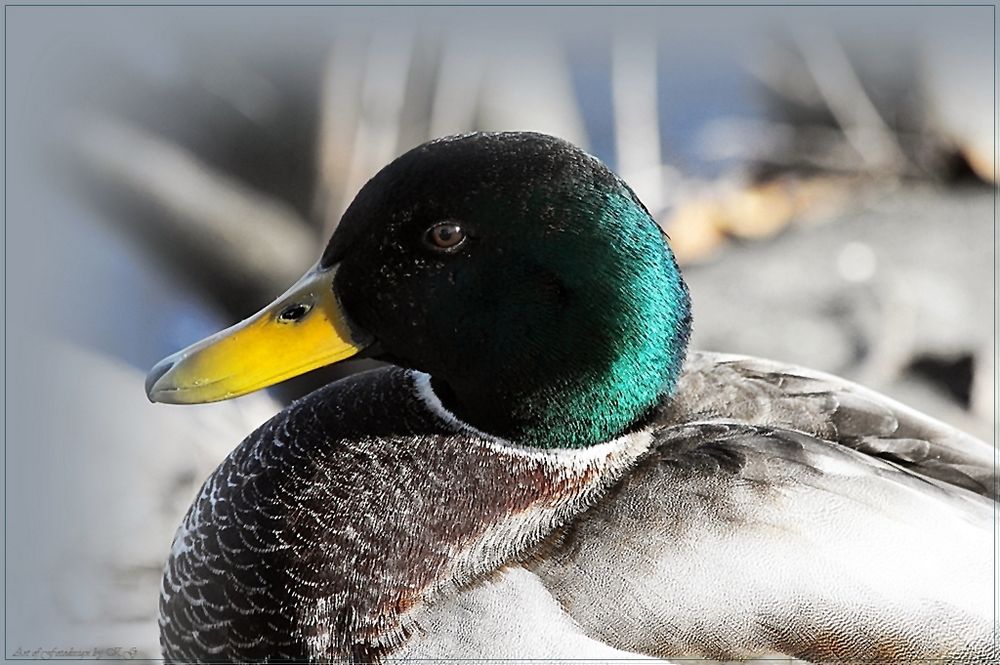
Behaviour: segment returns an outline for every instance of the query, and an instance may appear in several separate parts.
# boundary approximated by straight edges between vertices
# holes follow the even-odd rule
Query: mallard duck
[[[148,375],[147,395],[156,402],[201,403],[242,395],[323,365],[363,354],[392,364],[333,383],[293,403],[245,439],[206,481],[176,535],[162,582],[160,627],[167,661],[380,661],[403,658],[752,658],[779,654],[815,661],[987,660],[995,655],[992,528],[994,476],[990,446],[876,393],[831,376],[759,359],[687,351],[691,314],[687,289],[664,235],[630,188],[597,159],[557,138],[531,133],[479,133],[436,140],[405,153],[374,176],[356,195],[317,264],[296,285],[257,315],[162,361]]]

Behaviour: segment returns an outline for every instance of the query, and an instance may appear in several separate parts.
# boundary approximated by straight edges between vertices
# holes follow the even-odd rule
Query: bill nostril
[[[311,310],[312,306],[311,304],[297,303],[288,306],[283,309],[278,316],[278,320],[281,322],[288,323],[299,321]]]

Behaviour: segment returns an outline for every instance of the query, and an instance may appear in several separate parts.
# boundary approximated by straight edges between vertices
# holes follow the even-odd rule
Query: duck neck
[[[568,377],[563,387],[533,385],[529,380],[523,383],[507,382],[489,389],[467,390],[459,394],[448,384],[432,379],[432,387],[443,405],[459,420],[478,430],[520,445],[551,449],[583,448],[601,444],[622,435],[637,423],[669,393],[672,381],[668,376],[641,382],[624,383],[636,377],[611,374],[606,376]]]
[[[582,448],[606,442],[627,432],[674,390],[683,365],[690,328],[689,296],[672,254],[657,233],[656,242],[623,262],[606,276],[584,289],[567,289],[564,306],[553,319],[537,326],[532,343],[500,351],[490,348],[482,349],[480,364],[466,375],[432,380],[432,385],[443,405],[462,421],[482,431],[524,445],[543,448]]]

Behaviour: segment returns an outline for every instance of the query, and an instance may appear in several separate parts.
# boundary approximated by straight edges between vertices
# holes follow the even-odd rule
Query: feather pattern
[[[676,423],[723,418],[744,423],[785,428],[806,433],[900,465],[922,475],[996,499],[997,493],[993,448],[977,439],[873,391],[834,376],[800,367],[738,355],[695,352],[690,354],[681,385],[674,398],[666,406],[660,421]]]
[[[161,641],[165,658],[172,661],[230,660],[372,661],[400,649],[412,634],[412,613],[521,555],[555,527],[587,507],[649,447],[649,433],[635,433],[589,449],[562,451],[527,449],[460,432],[421,400],[422,375],[394,368],[374,371],[330,385],[294,404],[247,438],[207,481],[177,534],[163,581],[161,596]]]
[[[743,658],[782,654],[818,661],[941,658],[979,662],[994,655],[991,576],[992,463],[990,447],[867,390],[807,370],[744,358],[691,353],[676,394],[635,431],[607,444],[576,450],[525,449],[466,428],[436,402],[424,375],[400,369],[377,370],[326,387],[289,407],[246,439],[207,481],[178,532],[162,583],[161,637],[165,658],[175,661],[232,660],[372,661],[392,657],[586,657],[693,656]],[[524,637],[531,623],[545,636]],[[490,640],[472,640],[470,626]]]

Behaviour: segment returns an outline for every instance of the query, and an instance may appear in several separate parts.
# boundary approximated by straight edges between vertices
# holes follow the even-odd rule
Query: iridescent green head
[[[626,184],[599,161],[562,140],[534,133],[465,134],[416,147],[384,168],[363,187],[343,217],[313,275],[326,276],[348,329],[338,337],[374,356],[431,374],[434,390],[446,408],[473,427],[525,445],[544,447],[583,447],[606,441],[626,431],[675,387],[684,357],[691,323],[688,292],[662,232]],[[298,289],[267,311],[276,317],[302,300]]]

